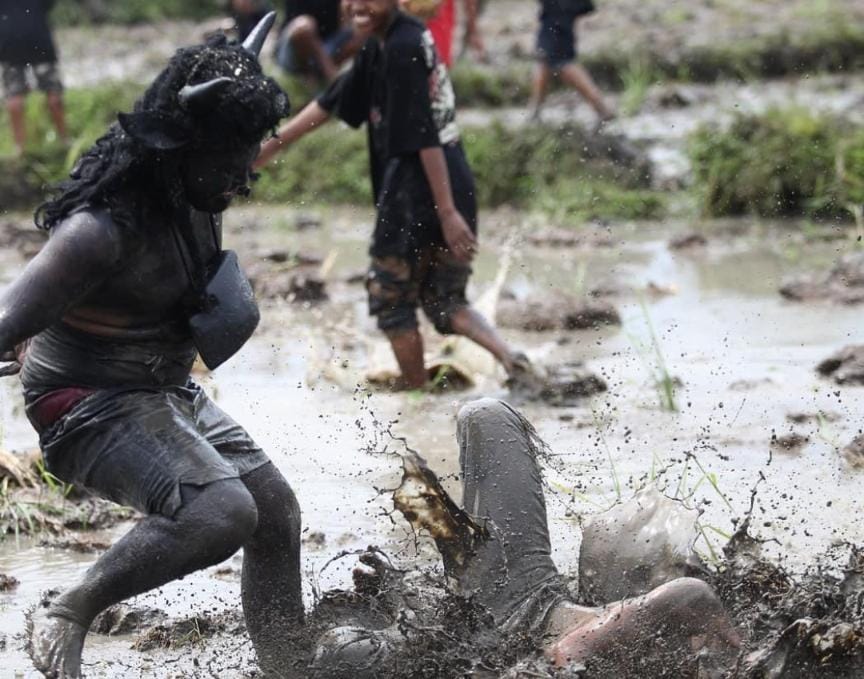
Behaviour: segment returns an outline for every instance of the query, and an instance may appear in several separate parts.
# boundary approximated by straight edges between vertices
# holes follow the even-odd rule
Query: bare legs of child
[[[557,77],[570,88],[574,89],[587,100],[597,114],[602,123],[614,119],[615,115],[614,111],[608,106],[590,74],[582,65],[576,62],[568,63],[554,68],[546,62],[539,62],[536,67],[532,84],[532,92],[530,106],[533,118],[539,118],[541,108],[549,88],[549,84],[553,77]]]
[[[482,315],[469,306],[460,308],[450,316],[450,323],[453,334],[468,338],[490,352],[502,366],[510,377],[529,366],[526,356],[512,350]],[[401,372],[401,382],[398,387],[408,389],[418,389],[424,387],[429,377],[425,367],[423,338],[417,328],[387,334]]]

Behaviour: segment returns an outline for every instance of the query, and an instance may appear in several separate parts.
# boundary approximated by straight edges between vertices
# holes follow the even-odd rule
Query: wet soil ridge
[[[22,455],[0,451],[0,541],[9,535],[42,535],[44,544],[48,546],[72,549],[79,552],[96,551],[106,548],[107,544],[70,534],[70,531],[90,531],[109,527],[133,517],[134,513],[111,502],[83,494],[76,489],[62,482],[45,470],[38,451]]]
[[[845,255],[826,273],[811,273],[792,277],[782,282],[779,292],[786,299],[797,302],[819,301],[826,300],[840,304],[855,305],[864,302],[864,251]]]
[[[819,363],[816,368],[817,372],[822,376],[831,378],[837,385],[864,385],[864,345],[848,345]]]
[[[329,300],[325,281],[320,272],[324,262],[323,258],[312,254],[299,252],[293,253],[279,249],[258,254],[255,260],[246,267],[247,274],[258,299],[273,300],[281,300],[300,303],[319,303]]]
[[[512,295],[503,296],[497,308],[496,317],[497,323],[502,327],[538,332],[556,330],[575,330],[596,329],[606,326],[621,326],[621,318],[616,308],[609,302],[596,299],[581,299],[558,292],[550,292],[546,294],[533,294],[521,300]]]
[[[766,679],[770,678],[797,679],[816,677],[851,679],[858,676],[864,660],[864,550],[851,544],[839,544],[820,557],[799,577],[762,557],[760,542],[747,533],[747,521],[724,549],[724,560],[717,574],[711,579],[726,607],[747,637],[746,650],[736,668],[729,673],[729,678]]]

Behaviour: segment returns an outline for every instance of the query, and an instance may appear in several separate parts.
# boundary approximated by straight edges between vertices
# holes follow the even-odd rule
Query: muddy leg
[[[88,570],[80,583],[60,595],[46,608],[37,610],[33,616],[29,644],[34,665],[49,678],[74,678],[80,676],[80,658],[86,631],[97,614],[109,606],[160,586],[197,570],[222,561],[235,553],[256,529],[257,515],[254,500],[238,479],[215,481],[203,487],[181,486],[183,504],[173,518],[153,514],[145,518],[116,543]]]
[[[401,375],[405,388],[412,389],[419,389],[425,386],[428,376],[425,369],[424,358],[423,340],[418,328],[413,329],[386,333],[400,369]]]
[[[561,68],[560,76],[563,81],[582,95],[594,109],[602,121],[608,121],[615,117],[614,112],[608,106],[590,74],[580,63],[569,63]]]
[[[514,361],[515,355],[503,339],[481,314],[471,307],[463,307],[450,316],[450,324],[453,332],[471,340],[490,352],[501,364],[509,375],[513,372]]]
[[[59,139],[65,143],[68,139],[65,117],[65,113],[63,100],[63,96],[61,92],[48,92],[46,95],[46,104],[51,118]]]
[[[290,645],[286,643],[302,624],[304,617],[301,588],[300,561],[300,509],[294,493],[287,482],[274,465],[270,463],[243,476],[242,480],[254,499],[258,510],[258,526],[251,539],[244,546],[244,557],[242,573],[242,600],[248,630],[256,650],[260,666],[267,675],[276,677],[285,676],[293,658],[285,657]]]
[[[551,550],[540,468],[536,458],[536,436],[530,423],[508,405],[495,399],[485,398],[466,404],[458,414],[457,435],[460,447],[460,463],[463,486],[463,507],[470,515],[487,520],[491,538],[478,549],[462,577],[463,587],[475,591],[479,602],[489,608],[496,617],[504,617],[530,593],[546,582],[558,580],[558,572],[551,558]]]
[[[535,120],[539,119],[542,106],[546,96],[552,75],[552,70],[550,66],[544,62],[538,62],[535,68],[532,80],[531,93],[529,108],[531,118]]]
[[[7,99],[7,108],[9,112],[14,142],[19,155],[23,154],[25,150],[26,139],[25,118],[25,97],[22,95],[17,95]]]

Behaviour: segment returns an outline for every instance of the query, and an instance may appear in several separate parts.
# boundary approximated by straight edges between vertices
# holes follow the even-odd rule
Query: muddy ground
[[[661,54],[671,63],[680,65],[681,74],[685,76],[688,64],[684,60],[695,49],[728,44],[730,50],[771,40],[792,44],[812,42],[815,37],[833,34],[840,39],[844,28],[858,24],[864,19],[864,2],[859,0],[761,0],[755,3],[744,0],[700,0],[680,6],[657,0],[608,0],[598,4],[599,10],[581,23],[580,50],[588,59],[599,54],[631,55],[644,49]],[[195,42],[203,33],[227,24],[225,20],[216,17],[204,22],[168,22],[155,25],[56,28],[66,80],[73,87],[88,86],[109,80],[149,81],[154,71],[178,46]],[[530,59],[533,53],[538,4],[522,0],[493,0],[481,18],[490,59],[499,66]],[[98,54],[93,51],[94,42],[99,44]]]
[[[861,386],[836,384],[816,373],[817,364],[857,338],[861,310],[828,302],[790,303],[776,293],[786,276],[830,267],[858,247],[853,236],[831,229],[832,239],[808,238],[788,225],[748,221],[596,225],[597,236],[566,247],[530,244],[528,236],[554,228],[535,216],[500,210],[483,216],[483,248],[470,292],[484,306],[502,261],[511,260],[502,284],[507,296],[524,299],[550,293],[604,300],[616,308],[622,325],[536,331],[505,329],[504,334],[543,366],[582,362],[606,381],[609,391],[567,407],[519,403],[556,454],[547,473],[554,558],[564,573],[577,574],[580,516],[600,511],[649,481],[702,510],[700,552],[710,564],[750,505],[750,489],[763,474],[751,523],[768,556],[795,574],[838,541],[862,542],[860,474],[840,451],[860,432]],[[289,268],[297,261],[273,252],[302,253],[300,272],[324,280],[328,299],[317,303],[280,296],[264,302],[261,328],[243,352],[202,382],[222,407],[247,427],[290,480],[303,506],[305,590],[310,605],[315,591],[348,586],[354,558],[342,558],[322,569],[335,554],[377,544],[402,565],[419,553],[422,563],[435,563],[429,542],[417,542],[382,491],[398,485],[399,459],[373,452],[394,447],[386,428],[420,451],[458,498],[455,416],[460,402],[481,395],[507,396],[499,375],[484,360],[457,346],[455,352],[472,366],[477,385],[464,393],[394,395],[358,389],[368,371],[390,367],[388,349],[366,314],[362,284],[357,283],[373,215],[364,209],[314,211],[322,226],[297,230],[297,214],[289,210],[242,208],[228,213],[229,242],[249,265]],[[84,657],[89,676],[246,676],[254,667],[251,649],[237,619],[240,555],[221,565],[137,599],[134,606],[160,610],[168,619],[207,618],[204,623],[186,623],[181,643],[142,643],[143,631],[90,638]],[[95,549],[68,549],[72,542],[41,545],[44,535],[0,541],[0,571],[21,583],[0,596],[0,644],[5,645],[6,669],[29,676],[20,638],[24,612],[45,590],[66,584],[98,556],[98,547],[123,531],[123,525],[87,535]],[[26,452],[37,444],[22,413],[16,382],[8,379],[1,383],[4,448]],[[7,248],[0,256],[4,282],[23,265],[22,254]],[[696,229],[704,237],[689,248],[670,248],[671,241]],[[778,446],[775,439],[795,433],[804,439],[800,446]],[[432,340],[429,355],[441,352],[441,341]]]

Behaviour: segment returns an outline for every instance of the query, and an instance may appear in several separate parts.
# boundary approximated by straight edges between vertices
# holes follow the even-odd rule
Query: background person
[[[67,134],[62,94],[63,88],[59,73],[57,53],[47,17],[54,0],[0,0],[0,68],[5,96],[15,145],[19,155],[24,154],[26,143],[25,110],[26,97],[31,88],[29,78],[33,79],[37,88],[45,93],[48,111],[59,139],[65,143],[67,139]]]
[[[538,118],[552,78],[557,78],[581,94],[595,110],[601,123],[614,119],[615,113],[607,104],[588,71],[577,62],[576,29],[579,18],[594,11],[593,0],[540,0],[540,23],[537,40],[537,63],[533,77],[530,107],[532,118]]]
[[[272,9],[271,3],[267,0],[230,0],[228,11],[235,23],[237,34],[237,40],[243,42],[249,34],[258,24]]]
[[[341,0],[286,0],[284,17],[276,55],[277,62],[286,72],[296,75],[313,75],[329,83],[335,79],[341,66],[353,57],[362,44],[364,37],[355,34],[351,27],[343,25],[343,9]]]
[[[411,0],[403,0],[402,5],[404,9],[426,20],[426,24],[432,35],[440,56],[449,69],[453,64],[453,39],[457,18],[456,4],[455,0],[444,0],[437,4],[435,11],[430,14],[422,11],[414,12]],[[480,60],[486,60],[486,51],[482,36],[479,29],[478,18],[480,8],[478,0],[462,0],[462,5],[465,16],[464,47],[472,49]]]
[[[399,0],[348,0],[356,31],[372,35],[358,54],[351,69],[264,144],[255,167],[265,164],[284,146],[294,142],[335,116],[356,128],[367,122],[373,190],[378,211],[370,253],[372,261],[367,280],[370,312],[390,342],[402,375],[398,388],[424,388],[429,378],[424,362],[424,347],[415,312],[420,305],[439,333],[464,335],[492,353],[513,379],[524,374],[529,366],[524,354],[514,353],[487,321],[466,300],[466,288],[477,247],[477,209],[473,175],[464,154],[455,119],[455,97],[446,67],[439,60],[428,29],[418,20],[399,11]]]

